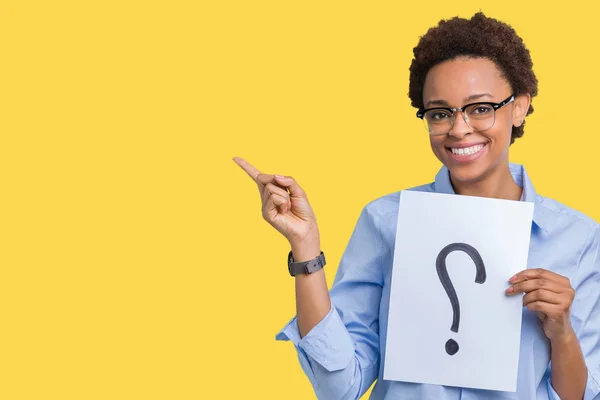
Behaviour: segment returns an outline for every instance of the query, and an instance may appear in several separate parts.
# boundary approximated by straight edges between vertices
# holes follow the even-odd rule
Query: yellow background
[[[480,9],[513,25],[531,50],[541,87],[523,137],[512,148],[511,160],[525,164],[538,191],[599,219],[597,191],[600,136],[596,122],[598,3],[574,1],[556,8],[542,2],[502,1],[353,2],[211,1],[15,1],[0,1],[0,399],[307,399],[315,397],[290,343],[275,342],[274,335],[294,313],[293,281],[286,272],[287,241],[262,219],[257,187],[231,159],[240,155],[265,172],[293,175],[306,190],[319,220],[330,285],[361,208],[375,197],[431,181],[440,166],[430,151],[427,136],[408,101],[408,68],[418,37],[441,18],[471,15]]]

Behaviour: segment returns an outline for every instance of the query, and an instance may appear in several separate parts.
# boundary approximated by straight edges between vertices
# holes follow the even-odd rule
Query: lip
[[[450,158],[456,162],[462,163],[471,162],[481,157],[487,153],[488,149],[488,143],[475,143],[471,144],[457,144],[450,147],[448,146],[444,146],[446,151]],[[451,150],[451,148],[461,148],[470,147],[475,145],[479,145],[479,144],[483,145],[483,148],[475,154],[463,155],[454,154]]]

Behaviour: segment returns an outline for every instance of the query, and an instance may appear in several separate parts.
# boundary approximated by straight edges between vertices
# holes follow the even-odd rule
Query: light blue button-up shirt
[[[391,273],[400,191],[373,200],[363,208],[340,262],[330,293],[332,309],[306,336],[301,339],[295,317],[276,335],[277,340],[290,340],[295,346],[301,366],[314,388],[318,399],[359,399],[376,380],[370,399],[428,399],[432,400],[457,399],[560,399],[552,387],[550,379],[550,346],[536,313],[523,308],[517,387],[516,393],[383,380],[383,372],[390,293]],[[571,310],[571,321],[580,343],[588,369],[584,400],[600,399],[600,244],[599,225],[589,217],[551,199],[538,195],[522,166],[510,163],[510,168],[513,178],[523,189],[521,201],[534,202],[534,210],[527,268],[543,268],[569,278],[576,293]],[[408,190],[454,194],[447,168],[442,166],[433,183],[413,188]]]

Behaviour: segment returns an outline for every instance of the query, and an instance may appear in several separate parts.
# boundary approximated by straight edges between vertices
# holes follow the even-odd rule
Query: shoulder
[[[536,197],[535,207],[539,209],[535,211],[539,217],[547,233],[562,232],[569,230],[574,233],[579,233],[587,239],[592,235],[598,233],[599,229],[599,225],[597,221],[582,212],[556,200],[548,197],[542,196],[538,194]]]
[[[398,191],[382,195],[368,202],[363,208],[362,212],[375,221],[397,217],[400,197],[402,190]],[[434,187],[434,182],[404,189],[403,190],[410,191],[435,192]]]

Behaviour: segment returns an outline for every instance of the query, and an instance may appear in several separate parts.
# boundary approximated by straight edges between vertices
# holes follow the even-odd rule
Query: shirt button
[[[335,351],[338,349],[334,346],[333,349]]]

